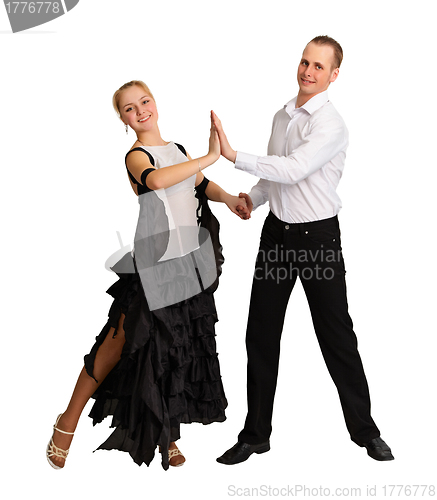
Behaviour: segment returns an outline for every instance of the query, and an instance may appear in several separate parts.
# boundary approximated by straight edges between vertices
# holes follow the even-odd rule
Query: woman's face
[[[123,122],[128,125],[137,133],[149,131],[156,126],[158,118],[158,114],[155,101],[149,96],[143,88],[135,85],[122,92],[119,101],[119,108],[121,116]]]

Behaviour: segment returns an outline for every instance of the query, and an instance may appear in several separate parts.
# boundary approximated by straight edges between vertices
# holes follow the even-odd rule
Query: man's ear
[[[333,72],[331,76],[330,83],[334,82],[337,78],[339,73],[339,68],[336,68]]]

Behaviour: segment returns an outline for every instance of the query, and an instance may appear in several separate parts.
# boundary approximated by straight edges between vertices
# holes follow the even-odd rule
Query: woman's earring
[[[126,134],[128,134],[128,126],[126,123],[125,126]]]

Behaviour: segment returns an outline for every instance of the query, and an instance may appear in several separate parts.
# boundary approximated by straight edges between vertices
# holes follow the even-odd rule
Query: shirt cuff
[[[253,209],[254,211],[260,206],[264,203],[263,196],[264,195],[257,190],[253,189],[248,193],[252,201],[253,205]]]
[[[256,175],[256,168],[257,162],[259,157],[258,156],[237,151],[237,154],[235,162],[235,168],[244,171],[253,175]]]

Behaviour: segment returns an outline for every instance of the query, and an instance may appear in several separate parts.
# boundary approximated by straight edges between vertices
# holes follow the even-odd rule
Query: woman
[[[121,278],[106,291],[114,297],[107,322],[88,355],[66,411],[57,418],[47,450],[47,459],[54,468],[63,468],[78,420],[87,401],[92,397],[96,400],[90,414],[95,424],[112,414],[114,432],[98,449],[116,449],[128,452],[137,464],[150,464],[157,446],[161,452],[163,468],[182,465],[185,460],[175,443],[180,437],[179,431],[180,423],[201,422],[205,424],[225,420],[226,400],[221,380],[215,345],[214,325],[217,319],[212,292],[216,289],[222,259],[218,233],[218,224],[208,207],[206,199],[222,202],[243,219],[249,217],[244,199],[229,195],[217,185],[207,180],[201,171],[216,161],[221,154],[217,132],[212,122],[208,154],[193,160],[180,145],[162,140],[158,126],[158,114],[155,101],[148,87],[142,81],[133,81],[124,85],[114,94],[113,105],[126,127],[134,130],[138,138],[126,156],[126,165],[130,183],[140,203],[140,213],[135,239],[134,254],[128,253],[112,268]],[[210,230],[201,236],[197,226],[199,222]],[[214,263],[215,273],[211,273],[211,254]]]

